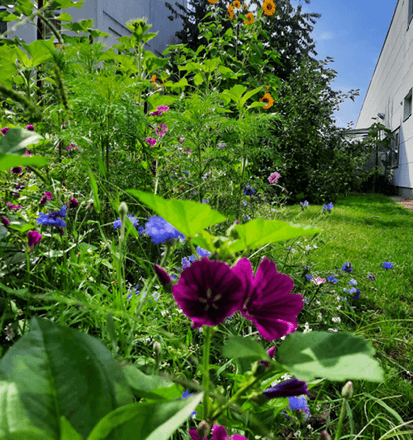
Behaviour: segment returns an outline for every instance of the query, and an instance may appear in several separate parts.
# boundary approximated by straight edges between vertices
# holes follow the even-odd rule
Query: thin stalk
[[[203,326],[204,339],[203,356],[203,366],[202,385],[204,390],[203,405],[203,415],[202,420],[208,420],[209,400],[209,367],[210,351],[210,347],[213,329],[207,326]]]
[[[345,416],[345,412],[346,408],[347,400],[345,397],[343,400],[343,403],[341,409],[338,425],[335,437],[335,440],[340,440],[341,434],[341,432]]]

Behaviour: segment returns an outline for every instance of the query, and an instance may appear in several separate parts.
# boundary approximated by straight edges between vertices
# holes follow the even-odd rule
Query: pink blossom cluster
[[[169,110],[169,107],[165,106],[159,106],[158,108],[157,106],[157,111],[150,113],[150,116],[161,116],[163,112],[165,112]]]
[[[268,179],[270,184],[275,183],[278,181],[281,176],[278,172],[273,172],[275,173],[272,173]]]

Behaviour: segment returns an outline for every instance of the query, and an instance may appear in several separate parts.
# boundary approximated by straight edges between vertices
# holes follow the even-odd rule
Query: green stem
[[[347,401],[349,399],[344,398],[340,414],[340,416],[336,433],[335,438],[335,440],[340,440],[342,427],[343,425],[345,414],[346,407]]]
[[[27,275],[27,286],[29,291],[28,294],[28,303],[25,310],[25,318],[22,332],[24,335],[25,331],[26,325],[28,318],[29,313],[30,297],[30,287],[31,275],[30,270],[29,247],[27,246],[25,250],[26,257]]]
[[[203,407],[203,415],[202,419],[207,421],[209,406],[208,408],[209,400],[209,367],[210,351],[210,347],[213,329],[207,326],[203,326],[204,339],[203,356],[203,368],[202,385],[204,390]]]

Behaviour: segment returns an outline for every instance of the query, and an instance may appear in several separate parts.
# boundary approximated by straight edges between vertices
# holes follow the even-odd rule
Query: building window
[[[389,151],[387,154],[387,161],[389,165],[390,168],[398,168],[399,164],[399,159],[400,137],[400,128],[398,128],[392,133],[393,137],[393,138],[390,143],[389,147]]]
[[[412,91],[411,89],[406,97],[405,96],[404,103],[404,115],[403,120],[405,121],[412,113]]]
[[[0,35],[7,31],[7,22],[3,22],[0,18]],[[0,13],[5,12],[7,12],[6,8],[2,6],[0,6]]]
[[[44,22],[44,32],[45,38],[43,39],[47,40],[51,38],[55,38],[55,37],[48,25]],[[60,21],[55,19],[56,18],[50,18],[48,15],[47,19],[48,18],[53,26],[59,31],[61,30],[61,23]],[[53,12],[54,16],[58,16],[62,13],[61,12],[60,10],[57,10]]]

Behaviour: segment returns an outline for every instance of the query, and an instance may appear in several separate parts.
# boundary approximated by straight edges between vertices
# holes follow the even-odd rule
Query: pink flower
[[[270,359],[273,359],[274,355],[275,355],[276,347],[272,347],[268,350],[267,351],[268,356],[269,354]],[[269,363],[268,361],[264,361],[260,360],[259,363],[264,364],[267,369],[269,365]]]
[[[69,202],[69,208],[77,208],[78,206],[78,200],[74,198],[72,198]]]
[[[203,325],[214,326],[224,322],[225,318],[230,316],[241,307],[244,294],[241,281],[232,272],[228,265],[222,262],[216,261],[210,261],[206,256],[199,261],[196,261],[182,272],[178,284],[172,287],[172,292],[175,300],[181,308],[186,316],[193,320],[193,327],[197,328]]]
[[[7,134],[5,133],[10,129],[7,127],[3,127],[5,128],[1,129],[1,134],[3,135]]]
[[[16,174],[20,174],[22,172],[23,168],[20,166],[18,167],[14,167],[10,169],[10,172]]]
[[[32,150],[28,149],[23,155],[23,157],[30,157],[32,154]]]
[[[316,285],[317,285],[317,286],[321,284],[326,283],[326,279],[324,279],[318,276],[317,279],[312,278],[311,281],[312,282]]]
[[[157,110],[163,112],[165,112],[169,110],[169,107],[165,106],[161,106],[157,107]]]
[[[9,226],[10,224],[10,222],[8,218],[4,216],[1,216],[1,221],[5,227]]]
[[[37,231],[29,231],[28,234],[28,245],[30,249],[33,249],[35,247],[42,237]]]
[[[16,206],[12,204],[9,202],[7,202],[6,205],[7,206],[11,209],[9,210],[17,210],[22,208],[22,206],[18,205],[16,205]]]
[[[237,434],[232,435],[234,436],[229,437],[225,428],[225,427],[218,425],[214,425],[212,431],[212,440],[247,440],[245,437]],[[189,434],[192,440],[203,440],[205,439],[200,439],[198,433],[196,429],[191,429],[190,431],[189,429]]]
[[[297,327],[297,316],[303,306],[303,299],[301,295],[297,294],[289,294],[294,286],[292,279],[286,275],[277,272],[275,263],[265,258],[262,261],[258,268],[254,278],[251,263],[247,258],[242,258],[231,270],[242,282],[244,294],[243,304],[240,310],[244,316],[255,324],[261,336],[269,340],[279,339],[279,338],[295,331]]]
[[[278,172],[273,172],[275,173],[272,173],[268,179],[270,183],[270,184],[275,183],[276,183],[281,176]]]
[[[157,140],[149,137],[144,140],[144,141],[150,144],[151,146],[151,147],[155,145],[157,141],[155,141]]]
[[[35,130],[33,125],[30,124],[26,126],[26,129],[30,131],[34,131]]]
[[[42,205],[47,204],[45,203],[49,200],[52,200],[52,195],[50,191],[46,191],[42,197],[41,198],[39,202]]]

